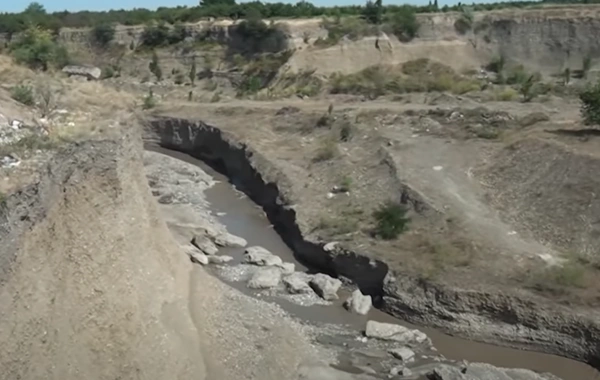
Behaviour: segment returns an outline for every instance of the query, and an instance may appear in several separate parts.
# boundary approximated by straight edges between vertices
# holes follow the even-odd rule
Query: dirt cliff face
[[[44,171],[39,182],[9,197],[2,205],[0,216],[0,317],[0,355],[1,379],[115,379],[119,378],[172,379],[296,379],[300,364],[318,357],[300,329],[269,305],[258,307],[257,302],[231,289],[192,264],[171,235],[153,203],[143,170],[141,138],[135,133],[123,135],[118,141],[90,142],[69,146],[55,156]]]
[[[3,344],[0,350],[0,363],[3,379],[30,378],[64,379],[85,377],[102,379],[129,378],[151,378],[204,379],[206,372],[200,349],[198,334],[187,310],[187,282],[189,268],[181,255],[173,254],[172,241],[160,222],[148,196],[138,155],[141,150],[115,142],[102,142],[73,147],[58,155],[49,166],[41,181],[8,198],[2,210],[0,300],[4,306],[0,312],[0,334]]]

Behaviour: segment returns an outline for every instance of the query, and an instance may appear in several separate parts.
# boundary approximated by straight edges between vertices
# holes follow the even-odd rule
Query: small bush
[[[313,162],[321,162],[330,160],[336,157],[339,152],[336,142],[332,139],[327,138],[323,141],[318,148],[313,159]]]
[[[149,64],[149,70],[150,70],[152,74],[154,74],[157,80],[160,81],[162,80],[162,71],[160,66],[158,57],[155,50],[152,53],[152,58],[150,63]]]
[[[100,24],[96,26],[91,30],[91,38],[93,43],[97,46],[101,47],[105,47],[114,39],[115,33],[115,28],[110,24]]]
[[[19,85],[11,88],[11,97],[15,100],[19,102],[28,106],[33,106],[35,103],[33,88],[29,86],[25,85]]]
[[[593,86],[587,86],[584,90],[580,92],[579,96],[581,103],[581,113],[585,124],[590,125],[600,125],[600,82],[598,82]]]
[[[586,270],[584,266],[577,262],[570,260],[561,265],[554,265],[534,272],[530,282],[531,287],[542,292],[547,292],[555,294],[564,294],[570,289],[577,288],[581,289],[587,287],[586,274]]]
[[[346,142],[351,140],[354,134],[354,130],[355,130],[354,126],[348,121],[344,121],[346,122],[343,122],[340,128],[340,134],[339,132],[340,139],[341,141]]]
[[[495,100],[500,101],[513,101],[517,99],[519,95],[517,91],[512,88],[508,87],[504,89],[496,92],[494,95]]]
[[[340,185],[338,187],[339,191],[342,192],[349,192],[352,184],[352,178],[346,176],[340,181]]]
[[[163,23],[159,23],[159,24],[147,26],[142,33],[141,38],[141,44],[146,47],[153,48],[159,47],[168,44],[170,32],[168,27]]]
[[[375,231],[375,235],[383,239],[388,240],[395,239],[403,232],[404,232],[408,224],[409,220],[406,216],[407,210],[402,204],[394,201],[388,201],[380,206],[372,213],[376,223]]]
[[[157,103],[152,90],[150,90],[147,95],[143,98],[143,102],[142,107],[145,110],[151,109],[155,107]]]
[[[454,26],[457,32],[461,34],[465,34],[472,29],[473,23],[473,15],[471,10],[467,8],[463,7],[462,9],[461,16],[455,21]]]
[[[106,66],[102,71],[102,79],[106,79],[113,78],[115,75],[115,71],[112,66]]]
[[[185,78],[184,74],[180,73],[179,73],[175,75],[174,82],[177,85],[182,85],[184,83],[185,79]]]

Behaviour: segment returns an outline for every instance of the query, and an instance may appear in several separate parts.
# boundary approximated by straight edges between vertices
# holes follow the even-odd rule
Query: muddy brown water
[[[341,294],[340,300],[336,304],[327,306],[317,305],[309,307],[298,305],[281,298],[273,299],[290,314],[308,322],[329,323],[352,326],[358,330],[363,330],[367,320],[375,320],[383,322],[400,324],[412,328],[418,328],[429,336],[440,354],[450,360],[466,360],[470,362],[484,362],[500,367],[525,368],[539,372],[548,372],[567,380],[600,380],[600,372],[583,363],[553,355],[515,349],[475,342],[447,335],[436,330],[414,326],[373,308],[368,316],[360,316],[347,312],[341,305],[346,294]],[[217,172],[205,163],[186,154],[155,147],[152,150],[198,166],[218,182],[205,192],[207,201],[211,204],[211,210],[230,233],[247,239],[249,246],[259,245],[278,255],[285,261],[295,263],[297,271],[308,270],[295,259],[293,253],[273,228],[262,209],[254,203],[244,194],[233,186],[225,176]],[[241,258],[241,251],[222,252],[233,256],[238,263]],[[249,292],[242,283],[238,288],[243,291]]]

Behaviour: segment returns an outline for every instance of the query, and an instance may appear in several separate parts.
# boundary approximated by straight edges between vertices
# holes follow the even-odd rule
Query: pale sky
[[[125,9],[140,8],[155,9],[159,7],[192,6],[198,5],[199,0],[115,0],[90,1],[78,0],[43,0],[39,1],[45,7],[48,12],[67,10],[72,12],[84,10],[96,11],[114,9]],[[19,12],[25,9],[32,0],[0,0],[0,12]],[[358,0],[314,0],[313,3],[320,6],[362,4],[366,1]],[[384,0],[384,4],[403,4],[408,3],[418,5],[427,4],[429,0],[413,0],[401,1],[399,0],[387,2]],[[452,0],[439,0],[440,6],[446,4],[453,4],[457,2]],[[286,2],[296,3],[297,0],[290,1],[280,0]]]

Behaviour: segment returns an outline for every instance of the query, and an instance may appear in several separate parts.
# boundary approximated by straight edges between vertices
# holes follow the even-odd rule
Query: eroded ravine
[[[308,269],[295,259],[292,251],[285,245],[260,208],[228,182],[228,178],[219,173],[202,161],[183,153],[157,148],[152,148],[156,151],[198,166],[216,180],[217,184],[210,188],[205,193],[211,209],[218,217],[219,221],[225,225],[228,231],[247,240],[250,245],[260,245],[279,255],[284,261],[295,262],[297,269]],[[433,329],[421,328],[432,340],[434,345],[444,357],[453,360],[466,360],[470,362],[485,362],[500,367],[526,368],[539,372],[547,372],[555,374],[565,380],[594,379],[595,370],[582,363],[557,356],[508,348],[475,342],[450,336]],[[367,319],[390,323],[398,323],[412,328],[416,327],[375,309],[372,310],[366,318],[349,313],[343,309],[340,301],[331,306],[298,306],[274,297],[271,298],[291,314],[305,321],[348,325],[357,330],[363,329]],[[250,293],[244,284],[238,283],[238,289]]]

